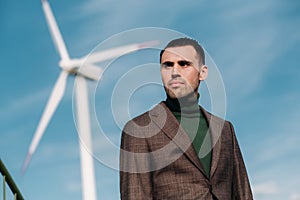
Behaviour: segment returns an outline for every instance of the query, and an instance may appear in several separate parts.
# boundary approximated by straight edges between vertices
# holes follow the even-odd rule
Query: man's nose
[[[175,63],[172,69],[172,78],[174,78],[180,76],[180,66],[179,65]]]

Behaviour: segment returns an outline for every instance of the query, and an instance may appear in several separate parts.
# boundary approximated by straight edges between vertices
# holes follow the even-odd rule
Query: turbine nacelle
[[[62,69],[67,71],[71,74],[72,74],[76,73],[78,69],[81,65],[82,63],[81,59],[72,59],[70,60],[63,60],[59,61],[59,65]]]
[[[102,69],[99,67],[89,63],[84,63],[84,59],[71,59],[69,60],[62,60],[59,62],[59,66],[70,74],[75,75],[80,75],[84,77],[89,79],[98,81],[100,78],[102,74]]]
[[[71,60],[63,60],[59,61],[58,65],[64,70],[68,72],[70,73],[68,74],[71,74],[76,75],[79,68],[80,68],[81,64],[81,60],[79,59],[73,59]]]

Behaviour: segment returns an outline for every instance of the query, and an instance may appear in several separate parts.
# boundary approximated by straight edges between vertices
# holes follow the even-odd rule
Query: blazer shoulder
[[[206,109],[201,106],[200,105],[200,109],[204,115],[207,120],[213,119],[214,120],[219,121],[217,122],[227,123],[231,124],[231,122],[223,118],[211,113],[212,112],[207,111]]]
[[[216,115],[209,112],[202,107],[200,105],[200,110],[201,110],[209,125],[210,126],[217,126],[215,125],[222,127],[222,130],[228,130],[230,132],[234,131],[234,129],[232,123],[230,121]]]
[[[161,106],[164,103],[162,102],[161,102],[157,104],[151,109],[133,118],[126,123],[124,127],[124,131],[125,130],[131,129],[129,128],[137,125],[140,126],[147,126],[150,122],[151,124],[151,115],[153,115],[153,113],[157,113],[157,111]]]

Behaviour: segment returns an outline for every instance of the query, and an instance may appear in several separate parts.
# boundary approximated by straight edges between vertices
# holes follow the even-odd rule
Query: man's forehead
[[[186,46],[170,47],[166,48],[162,56],[162,59],[173,59],[190,60],[190,61],[193,60],[198,59],[196,51],[193,46],[187,45]]]

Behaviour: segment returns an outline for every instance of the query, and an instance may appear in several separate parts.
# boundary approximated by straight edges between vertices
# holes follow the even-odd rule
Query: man
[[[253,199],[251,190],[246,170],[232,124],[205,111],[198,103],[199,96],[198,89],[201,82],[207,78],[208,68],[205,64],[204,51],[197,41],[187,38],[180,38],[170,42],[160,54],[161,74],[164,87],[168,98],[157,105],[152,109],[128,122],[125,126],[122,133],[120,160],[120,185],[121,199],[136,199],[140,200],[151,199],[185,199],[224,200],[239,199],[244,200]]]

